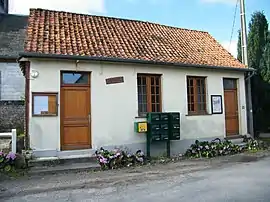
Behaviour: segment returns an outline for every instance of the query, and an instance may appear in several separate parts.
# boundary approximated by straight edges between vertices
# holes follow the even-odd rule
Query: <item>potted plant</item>
[[[29,160],[33,158],[33,150],[31,148],[27,148],[29,149],[22,150],[22,155],[26,158],[24,159]]]

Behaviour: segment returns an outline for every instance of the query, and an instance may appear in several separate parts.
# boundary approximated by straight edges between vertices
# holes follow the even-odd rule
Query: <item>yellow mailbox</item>
[[[147,131],[147,122],[136,122],[134,123],[135,127],[135,131],[138,133],[146,133]]]

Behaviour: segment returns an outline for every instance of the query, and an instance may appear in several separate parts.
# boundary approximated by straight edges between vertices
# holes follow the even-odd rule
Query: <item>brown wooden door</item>
[[[65,150],[86,149],[91,148],[91,137],[90,120],[91,116],[90,111],[90,76],[87,74],[83,81],[80,81],[80,72],[73,75],[69,73],[64,73],[61,80],[63,81],[66,76],[67,78],[61,86],[61,108],[60,106],[61,114],[61,150]]]
[[[224,79],[224,92],[225,112],[225,118],[226,132],[226,136],[239,135],[239,127],[238,108],[237,88],[236,80],[232,79]]]

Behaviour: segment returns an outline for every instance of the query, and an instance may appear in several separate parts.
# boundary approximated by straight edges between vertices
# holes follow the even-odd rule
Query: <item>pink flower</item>
[[[15,160],[16,158],[16,154],[15,154],[11,152],[5,157],[8,159]]]
[[[103,157],[102,156],[99,160],[100,163],[106,164],[107,163],[107,159]]]

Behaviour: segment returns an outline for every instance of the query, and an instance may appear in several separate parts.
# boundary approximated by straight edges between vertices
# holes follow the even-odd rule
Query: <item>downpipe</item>
[[[246,106],[247,116],[248,132],[253,139],[254,137],[254,131],[253,114],[252,99],[251,82],[251,78],[256,74],[255,71],[251,71],[253,72],[248,72],[245,79],[246,83],[247,93],[246,98],[247,96],[246,102],[247,108]]]

